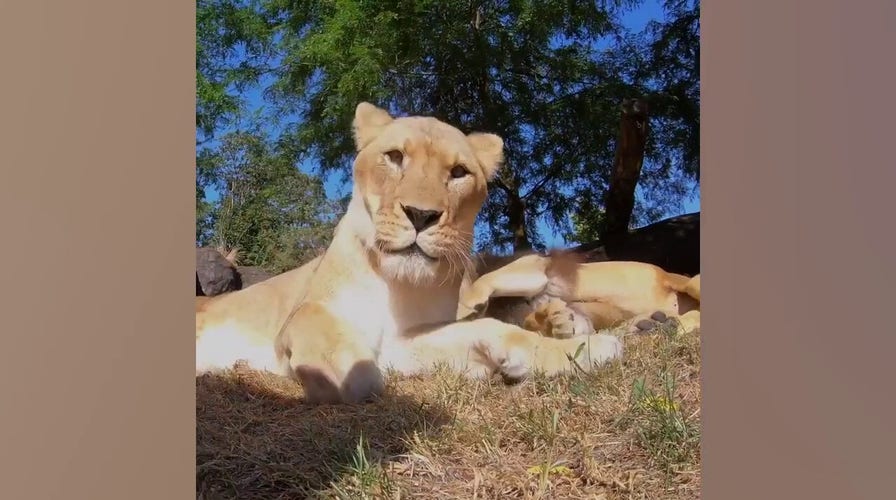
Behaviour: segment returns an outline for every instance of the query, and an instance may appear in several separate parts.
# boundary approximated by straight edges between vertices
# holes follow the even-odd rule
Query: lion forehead
[[[457,128],[431,117],[418,117],[403,117],[395,120],[383,138],[385,143],[392,147],[398,148],[413,156],[425,156],[431,159],[436,159],[438,163],[448,165],[460,162],[467,163],[472,163],[476,160],[466,135]]]

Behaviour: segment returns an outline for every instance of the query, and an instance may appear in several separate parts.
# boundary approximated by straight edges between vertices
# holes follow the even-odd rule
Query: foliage
[[[236,0],[197,0],[196,29],[196,116],[198,144],[212,138],[215,132],[230,125],[245,105],[240,93],[258,82],[261,68],[272,55],[272,32],[266,20],[247,3]]]
[[[647,27],[646,32],[637,38],[637,43],[644,48],[646,55],[639,77],[647,89],[655,89],[649,96],[652,119],[647,155],[648,159],[640,181],[640,187],[650,194],[639,207],[640,217],[637,222],[648,223],[662,217],[666,208],[685,195],[686,180],[700,182],[700,0],[665,0],[666,21],[653,21]]]
[[[567,188],[583,177],[582,173],[611,156],[599,134],[613,128],[599,125],[602,108],[614,108],[613,98],[625,94],[620,71],[607,71],[592,47],[603,37],[617,30],[610,11],[595,3],[551,2],[486,2],[474,7],[469,2],[420,0],[401,2],[321,2],[304,9],[277,1],[267,5],[282,22],[283,63],[269,95],[287,109],[301,109],[301,122],[291,131],[298,148],[319,157],[323,170],[348,168],[353,149],[349,126],[353,108],[359,100],[369,100],[402,113],[430,114],[470,130],[496,131],[506,140],[507,164],[493,186],[482,218],[491,233],[488,241],[498,247],[540,245],[535,223],[542,214],[563,231],[567,212],[578,195]],[[289,29],[301,25],[306,29]]]
[[[355,104],[366,99],[399,114],[431,114],[464,129],[498,132],[506,141],[507,164],[493,186],[480,220],[481,248],[496,251],[543,246],[542,224],[572,240],[594,239],[593,222],[601,218],[602,200],[608,186],[619,122],[619,103],[626,97],[644,96],[651,104],[651,130],[640,187],[643,202],[636,206],[635,223],[656,219],[682,198],[690,178],[699,181],[699,1],[665,0],[666,20],[649,25],[645,33],[629,33],[620,24],[620,15],[642,1],[570,2],[558,0],[465,1],[405,0],[199,0],[197,18],[197,135],[207,136],[232,126],[246,109],[239,98],[249,86],[264,91],[266,112],[253,120],[272,126],[277,154],[293,163],[312,162],[320,175],[348,174],[354,150],[350,125]],[[197,225],[210,217],[197,200]]]
[[[632,386],[629,414],[620,420],[633,426],[639,441],[657,463],[667,470],[678,464],[691,461],[696,457],[700,443],[700,427],[693,414],[688,415],[679,404],[679,384],[683,382],[685,377],[681,376],[682,366],[697,366],[698,336],[693,333],[683,334],[674,326],[665,325],[659,330],[652,372],[649,377],[643,376],[634,379]]]
[[[244,93],[258,84],[264,73],[264,66],[273,54],[273,32],[269,22],[251,3],[234,0],[197,0],[197,91],[196,112],[197,134],[196,197],[197,244],[240,248],[241,264],[261,266],[272,272],[281,272],[313,257],[328,243],[333,227],[333,203],[326,199],[321,180],[297,170],[293,157],[277,144],[271,142],[260,128],[257,117],[249,123],[248,131],[241,121],[245,118],[246,104]],[[211,201],[208,196],[210,190],[218,194],[218,201]]]
[[[598,230],[604,226],[604,212],[594,206],[596,204],[587,199],[583,204],[583,208],[580,212],[572,214],[572,220],[573,230],[577,240],[584,242],[598,240],[600,236]]]
[[[322,183],[318,178],[303,173],[294,166],[290,158],[278,153],[270,143],[256,133],[234,132],[223,137],[219,149],[201,151],[197,162],[202,168],[213,172],[217,189],[223,196],[210,221],[211,231],[205,243],[226,248],[239,247],[243,264],[262,266],[273,272],[282,272],[314,257],[327,246],[334,226],[334,204],[327,201]]]

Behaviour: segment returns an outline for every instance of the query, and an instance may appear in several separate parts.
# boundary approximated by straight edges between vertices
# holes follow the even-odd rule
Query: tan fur
[[[582,339],[554,339],[489,318],[455,322],[461,290],[469,286],[473,270],[470,257],[474,222],[485,199],[487,182],[495,175],[503,157],[503,140],[492,134],[463,132],[431,117],[394,118],[372,104],[362,103],[357,106],[353,127],[358,152],[353,166],[353,197],[325,254],[297,269],[239,291],[197,303],[197,373],[228,368],[241,359],[251,367],[280,373],[301,382],[311,402],[359,402],[384,391],[381,369],[389,368],[405,374],[418,373],[443,363],[472,377],[484,377],[497,373],[512,381],[536,370],[554,374],[573,368],[569,358],[581,353],[576,363],[586,369],[621,355],[621,343],[615,336],[595,335]],[[428,223],[415,228],[411,218]]]
[[[558,326],[573,320],[576,312],[586,316],[595,330],[619,326],[626,323],[632,326],[658,312],[675,319],[687,330],[699,329],[700,285],[699,275],[692,278],[667,272],[655,265],[638,262],[616,261],[589,263],[580,262],[581,257],[569,252],[555,252],[547,256],[526,255],[477,279],[459,300],[463,306],[458,314],[463,317],[481,312],[491,297],[526,297],[535,300],[535,309],[523,322],[525,328],[547,335],[556,336],[554,332]]]
[[[537,306],[534,311],[523,320],[523,328],[540,333],[548,337],[561,338],[570,338],[580,334],[590,334],[594,329],[589,317],[587,325],[581,328],[576,323],[577,315],[567,302],[556,298],[551,298],[545,302]]]

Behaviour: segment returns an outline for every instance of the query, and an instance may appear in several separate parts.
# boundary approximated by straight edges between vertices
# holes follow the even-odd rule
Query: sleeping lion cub
[[[250,368],[278,372],[302,383],[309,402],[361,402],[385,390],[381,370],[390,368],[404,374],[418,373],[442,363],[476,378],[499,374],[507,381],[519,380],[534,370],[554,374],[572,369],[571,357],[585,370],[621,355],[621,342],[614,336],[600,334],[571,339],[549,338],[491,318],[455,322],[461,289],[470,285],[473,224],[487,196],[487,182],[493,178],[503,159],[503,140],[489,133],[462,134],[458,129],[431,117],[394,117],[369,103],[358,104],[353,123],[357,152],[353,167],[353,191],[349,207],[337,226],[331,245],[322,256],[296,269],[239,291],[197,302],[196,373],[229,368],[242,359]]]

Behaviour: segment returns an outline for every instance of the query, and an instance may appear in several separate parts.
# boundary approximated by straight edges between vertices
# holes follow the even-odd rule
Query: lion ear
[[[482,166],[485,176],[488,181],[492,180],[504,162],[503,139],[497,135],[489,133],[471,133],[467,137],[472,146],[474,153]]]
[[[361,150],[373,141],[393,119],[388,112],[374,105],[367,102],[361,102],[356,107],[353,125],[355,140],[357,151]]]

